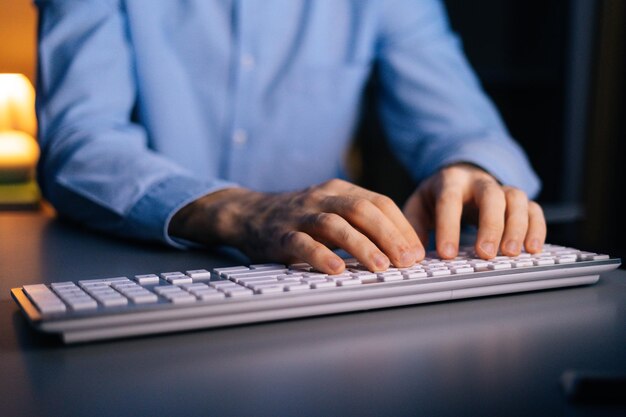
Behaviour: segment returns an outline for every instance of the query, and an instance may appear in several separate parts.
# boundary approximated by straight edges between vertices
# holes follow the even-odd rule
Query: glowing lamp
[[[34,138],[37,130],[37,126],[34,108],[35,100],[35,92],[33,86],[26,77],[20,74],[0,74],[0,209],[11,209],[34,208],[38,207],[39,197],[39,191],[34,178],[35,167],[39,156],[39,148]]]
[[[15,130],[24,132],[34,137],[36,136],[37,124],[34,110],[35,102],[35,92],[33,87],[28,78],[21,74],[0,74],[0,131],[9,130]]]
[[[34,178],[34,169],[39,156],[39,148],[34,138],[30,135],[23,132],[7,130],[8,131],[0,131],[0,183],[6,183],[25,182]]]

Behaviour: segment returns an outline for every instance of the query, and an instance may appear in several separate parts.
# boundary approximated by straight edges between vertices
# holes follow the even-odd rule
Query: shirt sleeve
[[[442,167],[457,162],[468,162],[479,166],[492,174],[502,183],[520,188],[533,198],[540,190],[540,182],[522,149],[510,136],[494,106],[484,92],[463,53],[459,39],[451,32],[444,7],[440,0],[389,0],[382,3],[378,49],[381,85],[380,114],[393,150],[417,182],[426,178]]]
[[[167,235],[169,220],[178,209],[203,195],[233,185],[220,180],[204,180],[196,178],[193,173],[169,161],[151,150],[149,138],[142,126],[132,121],[137,95],[132,46],[129,40],[123,9],[117,0],[78,1],[74,0],[38,0],[37,4],[40,13],[38,55],[38,85],[37,108],[42,155],[38,169],[38,175],[44,196],[52,203],[60,214],[92,227],[122,236],[164,242],[174,246],[181,246]]]

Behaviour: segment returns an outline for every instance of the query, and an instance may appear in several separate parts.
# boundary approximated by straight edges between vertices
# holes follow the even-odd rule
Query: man
[[[255,259],[308,262],[321,271],[338,274],[346,265],[331,249],[344,248],[372,270],[383,270],[391,264],[404,268],[422,259],[429,229],[436,230],[436,247],[441,257],[452,258],[457,254],[462,216],[478,223],[476,250],[481,257],[492,258],[499,249],[506,255],[540,251],[546,234],[542,210],[526,196],[536,194],[539,184],[521,149],[513,142],[462,55],[458,40],[450,31],[442,4],[435,0],[191,0],[186,2],[142,0],[39,0],[40,16],[38,109],[42,155],[39,172],[43,192],[60,213],[98,229],[133,238],[160,240],[175,246],[197,243],[234,245]],[[341,180],[344,154],[352,135],[363,88],[375,65],[381,87],[379,112],[392,148],[419,186],[401,210],[390,199]]]

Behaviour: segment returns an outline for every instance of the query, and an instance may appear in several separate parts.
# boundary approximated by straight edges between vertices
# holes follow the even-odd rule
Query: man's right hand
[[[424,258],[424,249],[415,231],[396,204],[388,197],[367,190],[345,181],[334,179],[302,191],[274,194],[257,192],[242,188],[231,188],[213,193],[196,200],[177,212],[170,223],[169,231],[170,235],[205,244],[224,244],[236,247],[254,260],[270,260],[288,263],[297,262],[307,262],[318,270],[328,273],[341,273],[345,267],[344,261],[331,250],[335,248],[344,249],[372,271],[386,270],[392,262],[396,267],[407,267]]]

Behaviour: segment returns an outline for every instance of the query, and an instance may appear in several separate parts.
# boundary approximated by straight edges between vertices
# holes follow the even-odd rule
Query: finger
[[[486,180],[475,183],[476,190],[475,193],[479,214],[477,239],[476,244],[476,251],[479,256],[485,259],[489,259],[495,257],[503,234],[506,204],[504,193],[500,185],[494,181]]]
[[[531,253],[537,253],[541,251],[546,238],[547,228],[545,219],[542,208],[535,201],[529,201],[528,206],[528,220],[529,224],[524,244],[527,251]]]
[[[504,233],[502,238],[501,249],[502,253],[507,256],[516,256],[520,254],[527,232],[529,220],[528,207],[528,199],[525,193],[519,189],[506,187],[505,190],[506,208]]]
[[[424,256],[424,247],[418,236],[414,227],[409,222],[400,208],[389,197],[378,194],[373,196],[372,197],[372,201],[392,222],[397,228],[413,250],[413,254],[415,258],[421,260]]]
[[[428,243],[428,230],[433,227],[430,206],[427,201],[427,196],[423,195],[424,191],[420,188],[409,197],[404,207],[403,212],[410,224],[414,229],[423,247],[427,247]]]
[[[424,255],[424,248],[415,230],[406,218],[398,206],[388,197],[365,189],[360,187],[355,186],[350,190],[353,195],[367,200],[371,202],[393,223],[400,234],[409,245],[411,254],[414,259],[407,266],[411,265],[414,261],[423,259]]]
[[[345,250],[353,256],[371,271],[379,271],[386,270],[389,266],[390,262],[387,256],[369,239],[363,234],[357,230],[347,221],[339,215],[334,213],[322,213],[311,216],[311,220],[306,222],[303,230],[319,241],[327,242],[333,245]]]
[[[341,258],[334,253],[327,247],[315,240],[309,235],[303,232],[297,231],[290,231],[283,236],[281,240],[282,247],[288,258],[308,263],[316,269],[325,273],[332,274],[337,274],[343,272],[345,268],[345,264]]]
[[[435,203],[436,245],[438,254],[445,259],[449,259],[457,256],[460,236],[461,218],[463,207],[463,191],[460,185],[452,184],[448,184],[437,194]]]
[[[362,198],[330,197],[324,205],[324,210],[336,213],[352,225],[358,229],[383,252],[387,255],[393,264],[400,267],[407,267],[413,265],[416,260],[415,250],[404,238],[393,222],[375,205],[369,200]],[[367,260],[370,265],[375,260]]]

